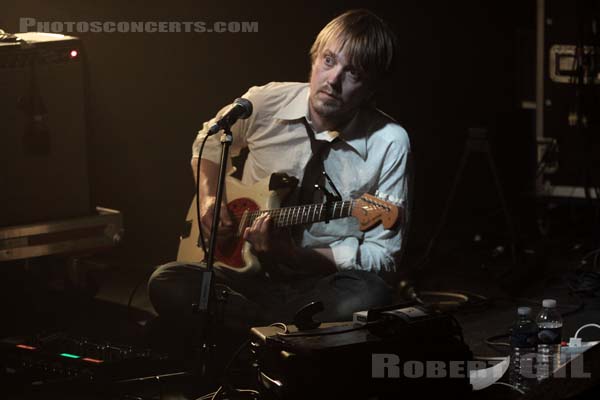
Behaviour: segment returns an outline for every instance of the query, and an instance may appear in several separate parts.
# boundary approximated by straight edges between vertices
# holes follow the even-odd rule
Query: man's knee
[[[327,298],[326,305],[329,310],[325,313],[330,320],[351,320],[353,312],[384,306],[391,303],[393,298],[391,287],[381,278],[375,274],[370,272],[353,270],[340,272],[335,275],[331,283],[335,287],[334,298]]]
[[[172,262],[160,266],[153,272],[148,281],[148,294],[151,302],[155,310],[158,314],[163,316],[172,315],[183,315],[191,313],[194,294],[200,290],[202,275],[202,268],[196,264],[185,264],[176,262]]]
[[[371,306],[385,305],[391,302],[393,290],[383,279],[376,274],[368,271],[351,270],[338,273],[336,279],[336,286],[342,287],[349,292],[352,296]]]
[[[393,299],[393,289],[388,283],[375,273],[369,273],[365,280],[367,288],[366,294],[368,297],[368,302],[372,304],[371,308],[372,307],[383,306],[392,303]]]

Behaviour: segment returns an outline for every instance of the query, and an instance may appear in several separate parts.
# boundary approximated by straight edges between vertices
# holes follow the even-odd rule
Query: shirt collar
[[[363,110],[359,110],[353,118],[343,127],[337,131],[326,131],[315,133],[316,140],[325,140],[330,142],[337,138],[346,143],[360,155],[365,161],[367,157],[367,142],[368,124],[365,120]],[[308,106],[309,96],[309,86],[307,85],[303,90],[299,91],[297,95],[287,104],[278,111],[274,116],[275,119],[288,120],[296,120],[304,118],[310,123]]]
[[[342,128],[340,130],[339,138],[345,142],[360,155],[365,161],[367,157],[367,139],[369,131],[368,122],[365,118],[365,114],[364,110],[360,109],[351,120]]]

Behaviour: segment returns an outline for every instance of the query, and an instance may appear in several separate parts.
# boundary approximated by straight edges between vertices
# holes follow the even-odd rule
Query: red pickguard
[[[242,250],[244,243],[243,237],[236,235],[227,241],[218,241],[215,251],[215,259],[227,265],[232,268],[238,269],[246,266],[246,264],[242,257]],[[234,220],[234,226],[238,224],[242,215],[246,210],[251,211],[259,210],[259,206],[252,200],[248,198],[239,198],[228,203],[227,207]]]

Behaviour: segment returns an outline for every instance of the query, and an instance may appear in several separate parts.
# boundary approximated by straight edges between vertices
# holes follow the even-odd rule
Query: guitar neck
[[[277,209],[253,211],[246,214],[240,223],[241,226],[251,226],[255,219],[267,212],[272,217],[275,227],[287,227],[296,225],[307,224],[343,218],[351,216],[354,203],[353,199],[348,201],[339,201],[326,203],[286,207]]]

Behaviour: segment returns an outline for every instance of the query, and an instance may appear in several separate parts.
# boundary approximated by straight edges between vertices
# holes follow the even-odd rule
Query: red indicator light
[[[19,344],[15,346],[22,349],[30,350],[34,350],[37,348],[35,347],[34,347],[22,344]]]
[[[76,51],[75,49],[70,51],[69,56],[71,58],[76,58],[78,55],[79,54],[77,50]]]
[[[90,358],[85,357],[87,358],[82,358],[83,362],[84,361],[95,363],[101,363],[104,361],[102,360]]]

